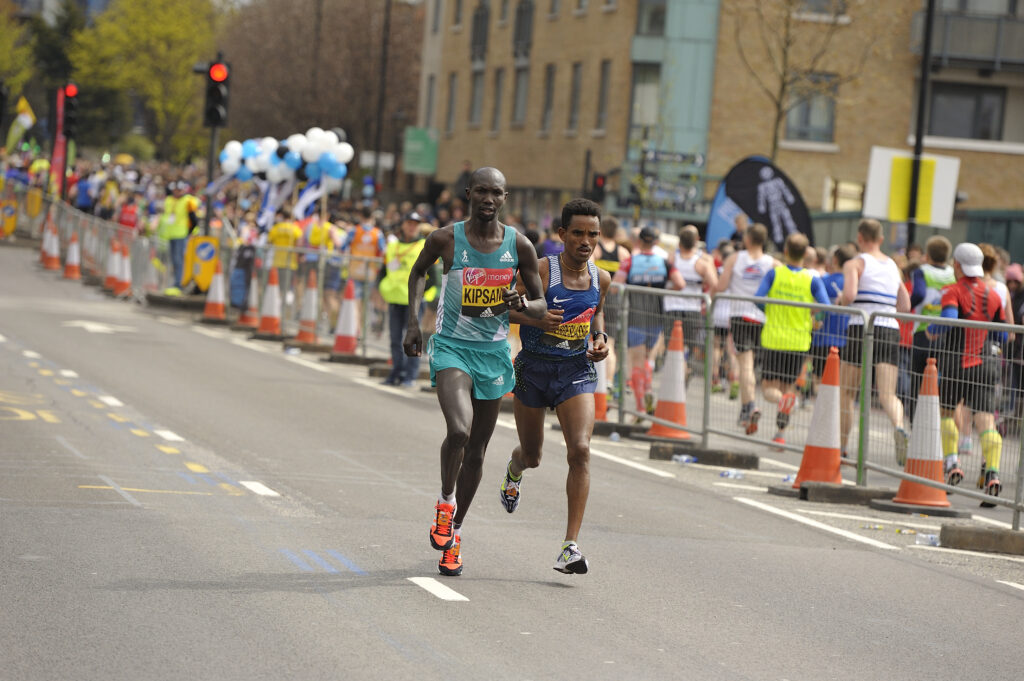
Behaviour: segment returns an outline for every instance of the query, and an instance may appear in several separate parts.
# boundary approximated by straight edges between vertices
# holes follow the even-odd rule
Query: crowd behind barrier
[[[1001,439],[996,462],[1005,492],[997,498],[975,491],[976,474],[993,455],[991,435],[976,432],[970,415],[957,408],[950,416],[961,436],[958,452],[965,477],[958,487],[926,480],[930,486],[1014,509],[1014,529],[1018,529],[1024,502],[1024,439],[1021,426],[1024,404],[1020,361],[1009,350],[1024,327],[904,314],[867,314],[855,308],[733,295],[677,291],[613,283],[605,305],[606,329],[615,346],[615,372],[609,375],[609,420],[656,423],[679,429],[680,425],[656,417],[653,395],[634,395],[630,387],[630,363],[637,361],[639,347],[654,387],[666,379],[662,370],[674,323],[681,322],[685,361],[685,430],[708,448],[711,436],[760,445],[763,451],[803,451],[814,406],[816,384],[820,380],[828,347],[838,346],[843,359],[842,446],[844,464],[855,467],[858,484],[866,485],[868,470],[895,478],[923,480],[906,474],[896,430],[912,434],[917,395],[923,375],[906,335],[876,335],[873,330],[883,317],[891,325],[935,325],[976,330],[984,335],[984,368],[991,381],[958,386],[958,396],[985,395],[981,403],[992,406],[993,428]],[[107,270],[114,239],[129,245],[131,277],[130,298],[141,302],[167,288],[171,266],[166,243],[157,238],[125,233],[121,226],[44,197],[29,198],[30,190],[19,193],[16,235],[38,239],[49,223],[57,229],[62,260],[74,233],[81,247],[82,269],[86,283],[97,283]],[[739,346],[728,321],[733,306],[762,306],[766,303],[805,310],[813,323],[812,345],[793,366],[783,359],[784,371],[793,373],[796,397],[781,429],[778,403],[764,396],[765,382],[779,379],[780,361],[757,342],[752,349],[759,426],[752,432],[740,422],[740,399],[735,390]],[[365,265],[375,271],[382,261],[313,249],[256,247],[252,253],[262,300],[271,268],[284,262],[282,323],[284,335],[292,336],[298,326],[302,295],[311,271],[315,273],[318,296],[317,333],[329,339],[338,315],[339,296],[351,272]],[[360,290],[359,352],[365,356],[371,348],[387,351],[386,314],[371,285]],[[829,335],[829,319],[859,317],[865,331],[858,347],[846,347],[846,333]],[[222,238],[219,250],[226,284],[240,265],[239,247]],[[949,367],[958,355],[957,348],[937,342],[929,351],[941,367]],[[881,389],[888,378],[878,369],[886,363],[896,368],[894,392]],[[242,310],[247,296],[231,294],[233,309]],[[801,320],[800,328],[776,330],[780,333],[808,331]],[[954,379],[940,374],[940,390]],[[847,368],[860,364],[859,377]]]

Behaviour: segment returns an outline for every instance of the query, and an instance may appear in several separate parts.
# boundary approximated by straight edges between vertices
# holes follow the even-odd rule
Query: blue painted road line
[[[215,486],[219,483],[214,481],[211,477],[205,474],[196,474],[196,477],[201,480],[207,484]]]
[[[176,474],[180,477],[189,483],[193,485],[197,484],[196,480],[190,474],[180,471]]]
[[[239,486],[239,483],[233,478],[225,474],[220,472],[216,472],[215,475],[224,481],[234,486]]]
[[[283,555],[302,571],[305,572],[313,572],[314,568],[307,563],[300,557],[288,549],[282,548],[278,551]]]
[[[331,574],[336,574],[340,571],[313,551],[305,549],[303,548],[302,553],[327,572]]]
[[[356,564],[337,551],[329,548],[326,553],[343,565],[350,571],[358,575],[367,575],[367,572],[358,567]]]

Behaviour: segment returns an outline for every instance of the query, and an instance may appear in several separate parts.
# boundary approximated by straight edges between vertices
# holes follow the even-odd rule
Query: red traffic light
[[[229,70],[226,64],[218,62],[213,64],[209,67],[208,74],[210,80],[219,83],[226,81],[229,75]]]
[[[66,98],[73,98],[78,96],[79,90],[77,85],[73,83],[68,83],[64,88],[64,93]]]
[[[596,175],[594,179],[594,183],[596,187],[601,188],[605,186],[606,179],[604,175]]]

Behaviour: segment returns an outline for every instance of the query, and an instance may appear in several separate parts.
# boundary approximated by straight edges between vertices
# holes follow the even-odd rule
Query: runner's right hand
[[[544,316],[540,321],[540,328],[546,331],[555,331],[562,323],[564,310],[558,309],[551,309],[549,308]]]
[[[410,325],[405,335],[403,343],[403,348],[406,355],[412,357],[417,357],[422,355],[422,334],[418,325]]]

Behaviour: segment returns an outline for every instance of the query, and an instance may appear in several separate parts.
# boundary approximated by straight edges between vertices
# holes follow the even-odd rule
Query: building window
[[[639,0],[638,9],[637,34],[643,36],[663,36],[665,31],[666,0]]]
[[[532,35],[534,8],[534,4],[533,0],[520,0],[516,7],[516,14],[513,35],[513,53],[515,57],[528,57],[532,44]]]
[[[433,5],[431,28],[431,32],[434,34],[438,33],[440,25],[440,21],[443,11],[443,0],[434,0]]]
[[[481,123],[484,92],[484,86],[485,74],[482,69],[473,71],[471,78],[471,87],[470,106],[468,122],[471,126],[479,126]]]
[[[985,140],[1001,140],[1006,96],[1005,88],[957,83],[934,82],[931,89],[928,134],[936,136]]]
[[[506,22],[508,18],[509,0],[501,0],[500,4],[499,15],[499,22]]]
[[[499,68],[495,70],[494,81],[494,92],[492,118],[490,128],[492,132],[497,132],[500,128],[501,116],[501,112],[503,105],[504,78],[505,72],[503,68]]]
[[[488,3],[482,1],[474,11],[472,22],[471,41],[471,59],[475,61],[483,61],[486,57],[488,42],[488,35],[490,19],[490,12]]]
[[[834,142],[835,100],[837,89],[834,76],[830,74],[810,74],[804,82],[797,84],[792,106],[787,114],[785,128],[785,139],[796,140],[830,143]]]
[[[648,64],[636,63],[634,67],[634,75],[631,111],[632,126],[654,126],[658,124],[659,116],[660,64]]]
[[[588,6],[588,0],[576,0],[576,12],[585,12]]]
[[[427,81],[424,118],[424,125],[427,129],[433,127],[434,119],[434,101],[435,95],[436,79],[434,74],[429,74]]]
[[[526,117],[529,73],[528,67],[523,66],[515,68],[515,76],[513,102],[512,123],[518,125],[523,125]]]
[[[617,4],[617,0],[604,0],[604,5],[603,5],[605,9],[612,9],[616,8]]]
[[[607,110],[610,79],[611,61],[606,59],[601,62],[600,69],[600,75],[597,105],[596,129],[601,130],[605,130],[607,125]]]
[[[554,17],[558,15],[560,11],[560,0],[550,0],[549,11],[549,17]]]
[[[453,72],[449,74],[447,109],[446,115],[445,130],[448,133],[452,133],[454,129],[457,80],[457,74]]]
[[[556,68],[556,64],[548,64],[545,69],[544,91],[540,130],[546,132],[550,130],[553,110],[554,91],[555,87]]]
[[[952,12],[974,14],[1002,16],[1014,16],[1019,10],[1024,9],[1024,4],[1019,0],[939,0],[936,9],[942,12]]]
[[[575,62],[572,66],[572,71],[569,108],[568,130],[573,131],[577,131],[579,124],[579,117],[580,95],[582,80],[582,62]]]
[[[816,14],[823,14],[831,16],[838,16],[846,14],[846,4],[845,0],[803,0],[801,8],[801,12]]]
[[[453,25],[459,26],[462,24],[463,8],[463,0],[454,0]]]

